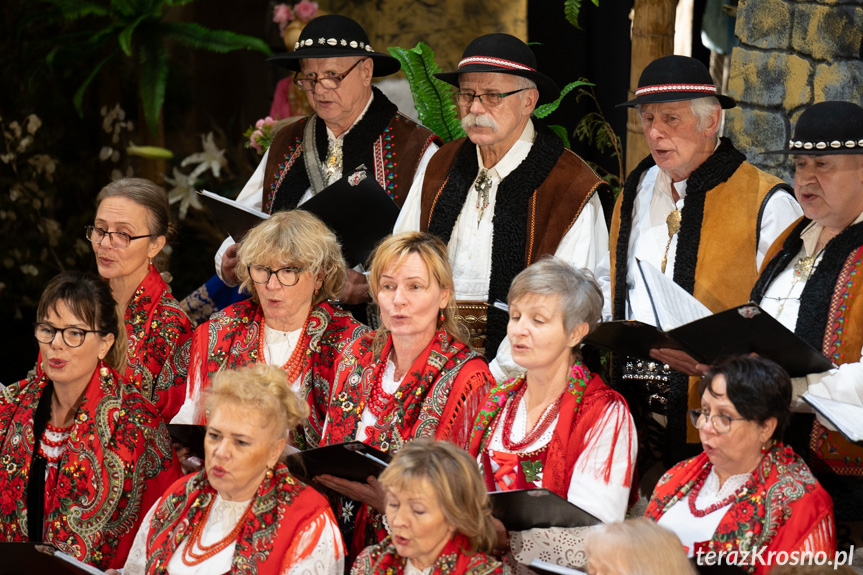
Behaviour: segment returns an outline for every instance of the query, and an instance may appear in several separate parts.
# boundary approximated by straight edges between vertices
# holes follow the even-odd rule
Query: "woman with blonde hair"
[[[373,333],[366,334],[345,349],[337,369],[322,444],[327,445],[357,440],[395,455],[408,441],[421,437],[450,440],[460,446],[465,447],[479,405],[493,380],[485,361],[468,346],[466,330],[454,319],[453,281],[446,246],[436,237],[426,233],[410,232],[387,237],[376,249],[371,266],[369,280],[373,298],[380,310],[382,325]],[[369,483],[359,483],[322,475],[318,481],[351,499],[343,501],[339,514],[346,540],[350,539],[354,555],[367,545],[379,542],[385,535],[381,518],[384,494],[374,477]]]
[[[589,575],[695,575],[696,571],[688,559],[681,543],[674,533],[645,518],[642,517],[603,525],[592,529],[586,539],[586,550],[588,562],[587,570]]]
[[[263,363],[280,366],[287,373],[290,386],[310,406],[310,414],[303,433],[294,434],[294,442],[300,447],[317,447],[330,395],[330,385],[334,376],[334,363],[343,348],[366,329],[349,314],[327,302],[337,299],[346,278],[346,268],[338,241],[332,231],[315,216],[307,212],[296,210],[275,214],[249,231],[240,245],[237,272],[242,289],[252,294],[250,300],[236,303],[217,313],[195,330],[188,352],[174,359],[178,362],[189,361],[186,402],[174,422],[187,423],[203,421],[201,395],[217,372],[254,363]]]
[[[287,431],[296,427],[308,412],[308,407],[289,387],[285,371],[275,366],[253,364],[234,371],[223,371],[215,375],[206,399],[207,431],[205,438],[205,469],[176,481],[145,517],[123,571],[124,575],[171,573],[177,575],[240,572],[264,575],[342,575],[344,568],[344,547],[332,512],[325,498],[293,477],[279,459],[286,444]]]
[[[505,573],[504,567],[491,556],[496,540],[488,496],[474,461],[466,452],[449,442],[418,439],[408,444],[398,453],[379,479],[386,492],[386,517],[392,533],[381,542],[364,550],[353,566],[352,575],[394,575],[406,573],[452,573],[476,575]]]

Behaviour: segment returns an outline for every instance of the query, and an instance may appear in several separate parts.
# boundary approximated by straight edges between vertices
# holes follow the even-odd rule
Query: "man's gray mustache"
[[[477,115],[472,113],[469,113],[463,117],[461,121],[463,129],[466,131],[470,128],[475,126],[478,127],[484,127],[491,128],[494,132],[498,132],[498,127],[494,119],[490,115],[486,114]]]

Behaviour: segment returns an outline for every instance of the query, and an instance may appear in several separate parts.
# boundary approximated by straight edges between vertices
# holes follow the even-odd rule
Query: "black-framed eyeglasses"
[[[349,75],[351,71],[368,58],[363,58],[356,62],[344,72],[338,75],[319,78],[307,78],[295,75],[294,82],[302,91],[314,91],[316,84],[320,83],[323,88],[329,90],[333,90],[339,88],[343,80]]]
[[[279,283],[286,287],[293,287],[299,282],[300,274],[306,269],[294,267],[286,267],[275,270],[270,269],[269,267],[257,265],[253,265],[249,267],[249,273],[251,278],[254,283],[263,284],[267,284],[274,273]]]
[[[63,341],[68,347],[73,348],[79,347],[83,344],[88,333],[98,333],[105,336],[105,332],[100,330],[87,330],[75,327],[57,328],[46,323],[34,323],[34,336],[40,343],[47,344],[52,344],[57,333],[60,333]]]
[[[152,237],[156,237],[155,234],[132,236],[124,232],[111,232],[95,226],[89,225],[85,227],[85,235],[88,240],[97,245],[100,245],[105,236],[109,236],[109,241],[114,248],[127,248],[133,240]]]
[[[526,88],[504,93],[492,92],[481,94],[477,94],[473,92],[456,92],[456,100],[459,105],[466,107],[471,106],[474,99],[478,99],[483,106],[488,107],[494,107],[499,105],[503,98],[513,95],[528,89]]]
[[[697,429],[702,429],[709,418],[712,426],[718,434],[725,434],[729,432],[733,421],[743,421],[747,418],[733,418],[729,416],[721,414],[706,415],[701,409],[690,409],[689,413],[693,426]]]

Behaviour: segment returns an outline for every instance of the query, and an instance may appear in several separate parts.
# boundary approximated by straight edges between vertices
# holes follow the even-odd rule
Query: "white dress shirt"
[[[533,144],[536,132],[532,122],[528,122],[517,142],[488,172],[492,185],[489,191],[489,204],[483,211],[477,207],[479,194],[472,184],[454,228],[448,247],[455,285],[456,299],[463,301],[487,301],[491,271],[491,257],[493,234],[493,218],[497,192],[502,180],[511,174],[526,158]],[[608,235],[603,211],[598,194],[594,194],[583,208],[576,221],[563,237],[554,254],[574,267],[592,270],[608,252]],[[393,233],[420,230],[422,188],[426,166],[422,166],[416,177],[394,228]],[[504,338],[494,359],[490,364],[490,369],[496,380],[500,381],[516,376],[523,371],[512,359],[509,341]],[[479,166],[483,165],[477,148]]]

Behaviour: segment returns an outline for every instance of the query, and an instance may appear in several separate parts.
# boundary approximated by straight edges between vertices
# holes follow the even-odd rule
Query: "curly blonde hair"
[[[346,282],[347,270],[340,245],[334,233],[318,218],[311,213],[300,210],[292,210],[274,214],[248,232],[239,245],[239,261],[236,271],[242,289],[251,294],[252,299],[257,302],[257,292],[249,274],[249,267],[274,260],[282,267],[294,266],[308,271],[314,276],[322,275],[323,286],[313,298],[312,305],[318,304],[328,299],[338,299]]]
[[[208,390],[205,405],[208,420],[217,407],[227,403],[247,409],[254,409],[261,413],[261,420],[275,425],[274,437],[284,437],[288,430],[293,429],[307,418],[309,411],[308,405],[293,392],[286,372],[278,367],[260,363],[256,363],[234,370],[221,371],[214,375],[212,387]]]

